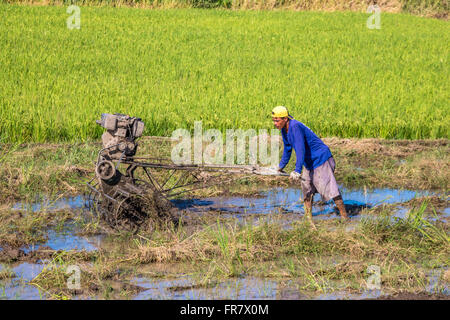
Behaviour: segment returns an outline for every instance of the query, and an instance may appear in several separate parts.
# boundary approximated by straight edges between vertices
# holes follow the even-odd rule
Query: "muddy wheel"
[[[92,203],[93,208],[92,213],[107,224],[111,229],[135,232],[142,227],[149,231],[154,229],[156,226],[170,222],[178,223],[177,215],[171,202],[153,186],[146,182],[138,179],[133,179],[122,175],[119,183],[112,185],[106,181],[98,178],[98,183],[93,187],[99,192],[93,192]],[[107,169],[109,165],[104,165],[102,168]]]
[[[103,207],[103,213],[104,221],[112,228],[121,231],[128,231],[133,232],[137,231],[142,224],[146,221],[146,214],[142,204],[144,200],[137,196],[132,196],[121,199],[115,203],[108,201],[107,205]]]
[[[106,181],[111,179],[115,176],[116,172],[116,170],[113,163],[112,162],[107,160],[103,160],[97,165],[96,169],[96,173],[101,179]]]

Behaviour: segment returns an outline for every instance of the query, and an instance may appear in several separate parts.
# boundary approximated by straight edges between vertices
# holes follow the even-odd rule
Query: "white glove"
[[[301,179],[301,174],[295,171],[292,171],[290,175],[289,179],[295,182],[299,182]]]

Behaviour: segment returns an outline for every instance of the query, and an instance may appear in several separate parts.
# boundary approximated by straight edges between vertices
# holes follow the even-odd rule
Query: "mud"
[[[24,262],[37,263],[44,260],[48,260],[58,254],[64,252],[64,250],[55,250],[47,246],[43,246],[36,250],[29,251],[27,252],[26,250],[12,247],[4,246],[0,252],[0,262],[13,263],[20,262]],[[73,253],[80,259],[87,261],[91,259],[91,253],[84,251],[77,251]]]
[[[420,292],[422,293],[399,293],[394,295],[382,296],[379,297],[374,300],[450,300],[450,296],[442,294],[433,294],[425,292]]]
[[[121,292],[125,292],[129,298],[138,299],[368,299],[449,299],[447,294],[434,293],[433,288],[424,293],[404,293],[391,295],[387,292],[333,292],[312,296],[299,289],[299,285],[294,278],[282,279],[263,279],[245,276],[229,279],[213,279],[207,282],[198,281],[186,276],[186,269],[180,271],[176,279],[167,279],[169,265],[157,261],[164,261],[164,257],[160,257],[162,252],[149,252],[147,257],[153,269],[158,263],[161,267],[157,271],[133,273],[131,279],[117,270],[106,277],[102,285],[94,282],[82,290],[72,292],[75,299],[111,297],[113,299],[122,299]],[[188,235],[196,228],[204,225],[205,219],[215,223],[220,218],[244,222],[249,218],[264,222],[283,221],[287,224],[303,217],[303,204],[300,189],[273,188],[264,191],[260,191],[249,197],[216,197],[173,200],[168,208],[157,203],[149,203],[152,208],[169,209],[177,219],[181,218]],[[13,273],[1,280],[0,285],[6,288],[6,298],[11,299],[17,295],[22,298],[39,299],[49,297],[27,283],[33,278],[22,276],[32,269],[39,273],[47,261],[63,252],[73,254],[78,261],[88,262],[101,250],[106,250],[104,236],[94,235],[86,238],[77,235],[77,229],[67,224],[60,233],[52,229],[46,230],[49,239],[29,246],[14,246],[2,245],[0,249],[0,261],[12,266]],[[376,218],[377,209],[383,210],[387,208],[400,218],[404,217],[411,208],[418,206],[425,200],[441,211],[440,218],[446,219],[450,214],[448,197],[424,191],[385,189],[349,189],[342,187],[344,202],[353,222],[358,220],[368,212]],[[57,201],[23,205],[16,204],[12,217],[19,219],[25,214],[22,210],[24,206],[33,213],[42,210],[57,210],[62,207],[83,212],[84,200],[82,196]],[[356,274],[365,274],[368,264],[360,261],[346,261],[317,271],[317,275],[328,277],[332,280],[341,280]],[[324,202],[316,195],[313,211],[314,219],[336,219],[337,211],[333,202]],[[165,220],[156,211],[150,217],[160,223]],[[169,253],[175,255],[183,255],[185,248],[180,247]],[[148,223],[148,232],[154,230],[155,224]],[[448,282],[449,274],[447,270],[444,274],[443,280]],[[164,223],[174,223],[171,219]]]
[[[247,216],[264,215],[279,213],[287,217],[291,214],[296,215],[303,215],[304,210],[301,190],[293,188],[272,188],[247,197],[216,197],[196,199],[182,199],[171,201],[177,208],[191,213],[204,214],[215,212],[222,216],[242,219]],[[431,192],[425,191],[387,189],[349,189],[340,187],[346,209],[352,219],[359,219],[366,209],[371,209],[375,212],[390,208],[394,213],[398,210],[405,210],[404,215],[411,209],[411,204],[420,204],[425,200],[432,199],[433,203],[437,205],[444,214],[439,218],[445,219],[449,214],[450,201],[444,200],[441,195],[435,195]],[[338,216],[337,209],[332,201],[325,202],[321,201],[320,194],[315,194],[313,208],[313,219],[329,219]],[[427,213],[431,211],[431,204],[427,209]],[[407,206],[400,208],[396,207],[403,204]]]
[[[432,196],[415,198],[408,201],[402,203],[403,206],[406,206],[412,208],[417,208],[419,207],[425,202],[427,205],[426,211],[429,212],[446,213],[446,210],[449,208],[450,204],[450,196],[448,195],[444,198],[445,197]]]
[[[166,225],[171,223],[175,225],[179,222],[179,216],[178,212],[171,203],[156,192],[148,191],[147,193],[139,195],[138,194],[132,195],[122,200],[117,198],[118,204],[116,204],[106,198],[99,197],[100,201],[97,202],[92,206],[100,219],[113,230],[122,231],[129,231],[135,233],[141,230],[152,232],[155,228]],[[115,190],[113,186],[108,188],[112,190],[104,189],[105,194],[111,193],[111,198]]]
[[[6,262],[10,263],[17,262],[28,262],[35,263],[46,259],[50,259],[62,252],[68,252],[86,261],[91,256],[96,254],[105,235],[91,235],[87,237],[76,235],[78,231],[76,227],[72,224],[66,224],[61,230],[57,231],[53,229],[49,228],[45,230],[46,234],[46,240],[29,244],[25,244],[21,242],[16,242],[15,245],[3,242],[0,248],[0,262]]]
[[[173,224],[176,226],[179,222],[180,214],[173,204],[155,193],[149,194],[149,196],[143,207],[143,210],[146,214],[146,220],[143,225],[141,229],[152,232],[156,227],[165,226],[163,225]]]
[[[41,244],[33,244],[28,246],[24,248],[24,251],[27,252],[39,249],[43,247],[49,248],[55,251],[61,250],[65,250],[93,252],[99,249],[103,240],[106,236],[103,234],[98,234],[86,236],[82,236],[78,234],[78,229],[74,225],[70,224],[66,224],[62,230],[58,231],[51,229],[47,230],[48,240]]]
[[[74,291],[77,295],[76,298],[80,299],[84,297],[91,297],[99,299],[101,297],[97,294],[105,294],[105,290],[112,295],[117,295],[121,293],[126,292],[126,294],[130,296],[134,296],[145,290],[143,287],[130,283],[117,280],[107,281],[107,288],[105,288],[105,285],[101,286],[95,283],[91,283],[88,288]]]
[[[426,140],[395,140],[373,139],[355,139],[327,138],[323,138],[323,141],[332,149],[338,149],[344,153],[349,154],[353,153],[359,155],[376,155],[381,158],[382,156],[389,157],[403,158],[415,155],[421,152],[429,152],[437,149],[438,148],[450,148],[450,141],[446,139]]]
[[[359,261],[347,261],[349,262],[344,262],[338,264],[332,268],[327,269],[323,270],[319,270],[318,269],[317,274],[322,275],[331,275],[330,279],[337,279],[345,277],[347,275],[356,274],[354,273],[364,274],[367,268],[367,264]]]
[[[279,299],[280,295],[284,290],[283,286],[283,281],[255,278],[250,277],[238,279],[231,279],[218,282],[214,282],[204,285],[195,284],[189,277],[183,277],[171,280],[160,280],[156,281],[141,277],[133,279],[133,282],[147,289],[134,297],[135,300],[158,299],[193,299],[197,300],[210,299]]]
[[[18,202],[13,205],[11,209],[17,210],[18,215],[28,211],[35,212],[44,211],[51,211],[70,210],[83,208],[85,202],[85,198],[81,195],[76,195],[78,196],[70,197],[58,198],[54,200],[45,197],[41,199],[37,199],[33,202]]]
[[[204,284],[195,284],[183,286],[178,286],[168,287],[167,290],[175,292],[179,291],[179,292],[187,290],[204,289],[213,288],[215,287],[220,283],[216,281],[213,282]]]
[[[31,262],[37,262],[38,260],[51,258],[51,257],[55,251],[47,247],[43,247],[38,250],[27,253],[26,254],[24,250],[10,247],[4,246],[2,251],[0,251],[0,261],[3,262],[8,262],[8,263],[21,261],[22,262],[26,261]]]
[[[40,290],[31,283],[43,270],[46,264],[37,263],[23,262],[19,264],[12,264],[11,275],[8,280],[4,278],[0,283],[0,288],[4,294],[0,298],[33,300],[44,299],[54,299],[60,296],[61,292],[51,288],[47,290]],[[71,296],[72,299],[104,299],[105,296],[111,299],[122,299],[126,296],[132,297],[142,292],[145,288],[112,276],[110,279],[103,281],[101,285],[91,281],[88,286],[77,289],[63,289],[64,294]],[[0,264],[0,274],[3,272],[2,267]],[[58,296],[53,295],[58,292]]]
[[[187,276],[183,276],[175,279],[160,279],[141,277],[134,278],[132,282],[146,289],[133,298],[136,300],[149,299],[230,299],[234,300],[243,299],[252,299],[309,300],[346,300],[350,299],[355,300],[391,300],[400,299],[422,300],[427,299],[432,300],[449,300],[450,296],[443,294],[439,294],[427,292],[413,293],[400,293],[392,294],[379,290],[363,290],[360,292],[355,292],[351,290],[334,290],[321,294],[312,294],[302,289],[298,280],[292,278],[286,279],[269,279],[250,277],[244,277],[206,283],[197,283],[191,278]],[[356,267],[357,263],[350,263],[349,265],[343,263],[344,269]],[[360,268],[356,268],[359,273]]]

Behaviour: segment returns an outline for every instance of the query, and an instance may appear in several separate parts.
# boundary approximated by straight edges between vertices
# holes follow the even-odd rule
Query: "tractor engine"
[[[131,157],[135,155],[137,150],[137,144],[135,140],[142,135],[144,128],[144,122],[142,122],[140,118],[132,117],[122,114],[107,114],[105,113],[101,115],[101,120],[97,120],[96,123],[106,129],[102,136],[102,141],[105,154],[109,159],[107,160],[119,159],[124,156]]]
[[[102,136],[103,149],[100,151],[96,167],[96,174],[103,182],[109,185],[116,185],[121,179],[122,174],[117,169],[121,161],[131,159],[136,154],[137,148],[137,144],[136,139],[142,135],[144,127],[144,123],[140,118],[132,117],[122,114],[107,114],[105,113],[101,115],[101,119],[95,122],[106,129]]]

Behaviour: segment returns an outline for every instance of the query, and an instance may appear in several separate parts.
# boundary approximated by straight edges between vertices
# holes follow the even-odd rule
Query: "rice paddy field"
[[[273,0],[288,7],[274,10],[237,10],[233,7],[258,9],[258,4],[271,5],[271,1],[222,0],[83,0],[80,4],[80,29],[68,29],[68,4],[52,0],[0,0],[0,299],[239,300],[450,299],[450,146],[449,33],[447,2],[411,0],[382,1],[402,5],[402,11],[382,7],[380,29],[368,29],[364,1]],[[131,177],[136,163],[122,157],[113,163],[119,174],[112,179],[101,178],[96,160],[105,146],[99,139],[104,130],[94,122],[104,113],[122,113],[142,118],[146,127],[135,159],[159,163],[158,158],[169,158],[177,141],[168,137],[176,128],[194,129],[194,123],[201,120],[203,129],[272,129],[271,109],[278,105],[286,105],[293,116],[315,131],[330,149],[336,162],[335,174],[349,219],[344,221],[334,203],[315,194],[311,218],[307,216],[301,186],[284,175],[237,174],[233,182],[222,177],[218,184],[208,185],[211,172],[192,171],[203,188],[161,201],[169,180],[184,181],[182,167],[148,168],[153,189],[138,176]],[[105,206],[105,194],[95,195],[88,186],[111,188],[119,205]],[[134,229],[111,221],[130,212],[144,221]],[[173,304],[163,310],[172,319],[182,314]],[[191,8],[200,5],[232,6],[232,10]],[[337,12],[317,11],[325,4],[335,4]],[[295,155],[285,169],[288,174],[295,169]],[[434,7],[431,18],[426,5]]]
[[[98,138],[103,131],[93,122],[102,113],[124,113],[141,117],[146,124],[145,135],[169,136],[177,128],[193,129],[194,121],[203,120],[203,128],[256,128],[272,128],[269,113],[275,105],[286,105],[294,117],[307,125],[321,136],[390,138],[399,139],[449,138],[449,26],[447,21],[402,14],[381,13],[381,29],[369,29],[365,24],[370,14],[355,12],[248,11],[187,9],[155,10],[120,7],[81,7],[81,28],[72,30],[67,27],[67,6],[28,6],[0,4],[0,133],[2,142],[81,142]]]

